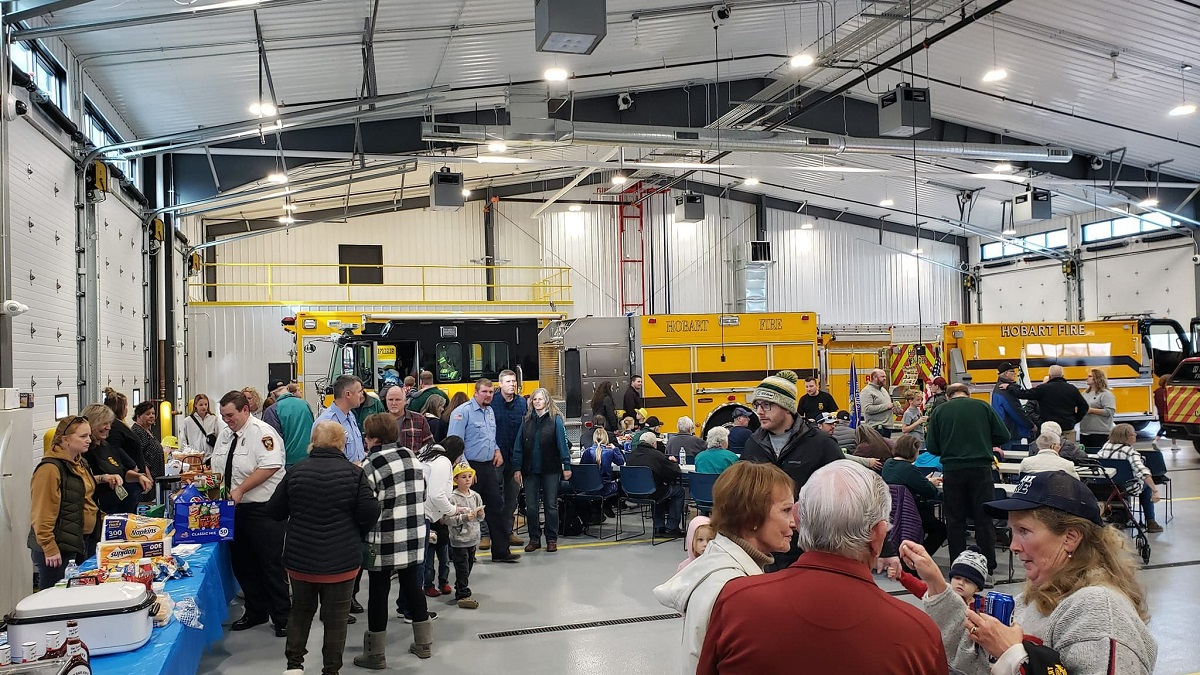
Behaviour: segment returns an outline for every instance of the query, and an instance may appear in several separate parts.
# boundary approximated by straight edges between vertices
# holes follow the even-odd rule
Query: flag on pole
[[[1020,368],[1021,369],[1020,378],[1021,386],[1026,389],[1032,388],[1032,384],[1029,373],[1029,368],[1027,363],[1026,352],[1023,346],[1021,351]]]
[[[852,359],[849,378],[850,401],[849,403],[850,409],[850,415],[849,428],[857,428],[861,418],[861,409],[859,399],[859,387],[857,377],[856,365]]]

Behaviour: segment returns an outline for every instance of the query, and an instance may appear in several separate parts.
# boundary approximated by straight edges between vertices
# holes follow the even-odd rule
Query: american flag
[[[940,350],[936,350],[934,361],[932,365],[930,373],[931,379],[942,376],[942,371],[943,365]]]
[[[850,392],[850,415],[849,428],[857,428],[861,417],[861,408],[859,398],[859,388],[857,376],[856,365],[852,360],[850,368],[849,382]]]

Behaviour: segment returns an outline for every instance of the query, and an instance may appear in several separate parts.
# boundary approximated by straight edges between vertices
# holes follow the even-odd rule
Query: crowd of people
[[[612,383],[597,387],[578,462],[599,467],[602,514],[620,509],[617,469],[646,466],[655,480],[653,519],[656,534],[684,538],[687,556],[674,576],[654,590],[657,600],[684,615],[683,672],[770,672],[781,657],[857,672],[1018,673],[1024,663],[1077,673],[1152,673],[1157,648],[1145,628],[1148,610],[1125,536],[1103,523],[1095,497],[1078,478],[1072,459],[1095,447],[1103,457],[1128,461],[1139,481],[1134,491],[1153,526],[1158,487],[1138,456],[1133,427],[1113,422],[1115,403],[1101,371],[1093,371],[1082,394],[1055,367],[1039,387],[1022,388],[1011,364],[1002,364],[991,403],[972,398],[967,386],[933,378],[927,390],[892,395],[884,370],[873,371],[860,395],[858,427],[818,381],[785,370],[765,378],[723,424],[698,435],[695,420],[680,416],[668,441],[659,419],[643,408],[641,378],[633,377],[618,409]],[[400,586],[397,613],[413,626],[409,651],[421,659],[432,655],[434,613],[427,599],[447,596],[458,609],[478,609],[469,578],[481,550],[495,563],[518,563],[523,553],[559,551],[559,494],[574,474],[565,418],[544,387],[522,397],[514,371],[474,383],[472,396],[445,394],[426,371],[373,395],[351,374],[333,381],[331,404],[316,415],[293,383],[271,382],[265,399],[252,387],[228,392],[216,403],[197,393],[178,430],[181,448],[201,451],[236,507],[231,561],[246,602],[235,632],[270,623],[285,647],[288,674],[303,672],[307,638],[319,609],[323,625],[322,671],[337,673],[354,614],[366,613],[360,668],[385,669],[391,580]],[[124,395],[107,389],[105,400],[59,422],[34,473],[30,549],[44,589],[61,579],[65,565],[94,554],[102,514],[131,512],[154,496],[154,480],[164,472],[163,445],[154,438],[155,404],[145,401],[129,411]],[[996,564],[994,527],[974,527],[975,546],[968,546],[968,522],[989,523],[1007,518],[1027,581],[1010,626],[973,610],[972,597],[992,585]],[[1011,499],[993,500],[993,451],[1024,440],[1031,450]],[[698,473],[716,474],[711,516],[685,520],[682,463]],[[911,495],[924,535],[901,544],[889,537],[895,495]],[[922,598],[924,612],[879,590],[870,571],[885,572]],[[887,627],[889,641],[856,650],[864,621]],[[949,543],[949,582],[931,556]],[[364,571],[369,583],[365,608],[357,598]],[[515,535],[520,516],[528,526],[528,542]]]

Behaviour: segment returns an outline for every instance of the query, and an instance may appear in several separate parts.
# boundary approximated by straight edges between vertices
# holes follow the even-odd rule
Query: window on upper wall
[[[339,258],[339,284],[370,284],[379,285],[383,284],[382,245],[343,245],[338,246]]]
[[[1145,233],[1155,232],[1178,226],[1178,222],[1172,221],[1170,217],[1158,212],[1142,214],[1141,218],[1129,216],[1087,224],[1082,227],[1082,241],[1086,244],[1133,236]]]
[[[47,50],[34,40],[33,42],[13,42],[10,46],[10,58],[17,69],[29,75],[40,90],[46,93],[52,103],[65,112],[66,108],[66,71],[50,54]]]
[[[85,108],[83,124],[83,132],[96,148],[112,145],[125,141],[97,110],[90,100],[85,98]],[[137,162],[118,158],[114,153],[105,154],[105,160],[117,168],[132,182],[136,184]]]
[[[1018,239],[1029,245],[1029,249],[1014,242],[990,242],[981,246],[981,261],[987,261],[996,260],[1026,254],[1037,254],[1036,248],[1059,249],[1066,249],[1069,244],[1069,232],[1066,228],[1024,236]]]

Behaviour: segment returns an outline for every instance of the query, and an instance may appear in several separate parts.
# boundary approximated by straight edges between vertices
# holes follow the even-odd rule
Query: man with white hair
[[[1025,389],[1014,383],[1000,386],[1011,390],[1020,399],[1038,401],[1040,418],[1044,421],[1058,422],[1062,430],[1061,439],[1076,441],[1075,427],[1087,415],[1089,405],[1076,386],[1065,379],[1062,365],[1051,365],[1048,371],[1048,380],[1042,384],[1031,389]]]
[[[1061,442],[1059,436],[1045,431],[1034,441],[1038,449],[1037,454],[1032,454],[1022,460],[1019,471],[1023,474],[1029,474],[1050,471],[1063,471],[1075,478],[1079,478],[1075,465],[1071,460],[1058,456]]]
[[[870,568],[881,551],[888,531],[891,501],[888,487],[877,474],[853,462],[834,462],[817,470],[802,488],[796,506],[799,541],[805,552],[791,567],[778,573],[734,579],[725,585],[712,611],[696,674],[755,675],[792,669],[804,672],[828,672],[938,675],[948,673],[947,656],[937,627],[923,611],[885,593],[874,582]],[[887,636],[863,648],[866,634]]]
[[[668,440],[666,448],[666,455],[680,459],[680,450],[684,452],[688,461],[683,463],[693,463],[692,459],[707,448],[705,441],[695,435],[695,423],[689,416],[681,416],[677,422],[677,433]]]

